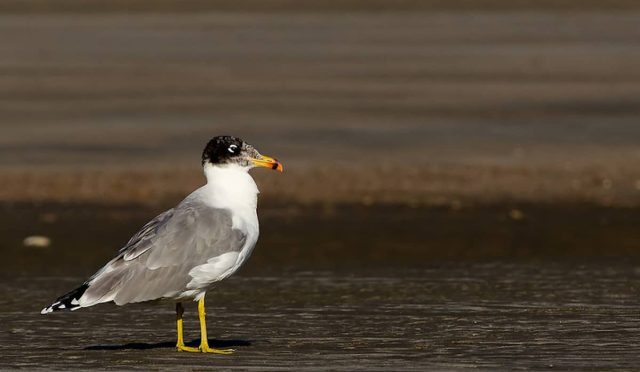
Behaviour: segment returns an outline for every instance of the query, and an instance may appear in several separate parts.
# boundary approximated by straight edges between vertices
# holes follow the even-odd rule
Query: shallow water
[[[214,345],[238,350],[231,356],[190,354],[174,352],[174,307],[168,303],[129,305],[125,307],[102,305],[72,313],[39,314],[39,310],[57,295],[77,284],[82,278],[20,276],[4,279],[0,288],[4,311],[0,314],[2,352],[0,358],[1,368],[49,369],[84,368],[112,369],[195,368],[222,366],[229,369],[269,370],[278,369],[405,370],[446,369],[598,369],[635,368],[640,362],[640,284],[640,266],[618,262],[594,264],[522,263],[496,262],[492,263],[431,265],[418,270],[389,269],[375,272],[286,271],[273,275],[235,277],[208,295],[209,335]],[[197,344],[195,308],[190,304],[186,311],[187,339]]]

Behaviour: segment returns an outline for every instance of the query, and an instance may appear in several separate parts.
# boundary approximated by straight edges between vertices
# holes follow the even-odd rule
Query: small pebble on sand
[[[517,209],[512,209],[509,213],[510,218],[517,221],[524,219],[525,215],[524,214],[521,210]]]
[[[51,239],[49,238],[50,237],[33,235],[34,236],[30,236],[26,237],[23,241],[23,245],[26,247],[43,248],[49,247],[51,243]]]

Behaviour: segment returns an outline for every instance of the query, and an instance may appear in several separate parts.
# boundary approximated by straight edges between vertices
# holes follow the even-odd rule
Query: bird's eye
[[[235,145],[231,145],[228,147],[228,151],[231,153],[235,153],[237,148],[237,146]]]

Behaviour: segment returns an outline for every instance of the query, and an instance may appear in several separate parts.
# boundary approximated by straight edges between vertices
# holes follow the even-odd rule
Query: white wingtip
[[[46,307],[41,310],[41,314],[47,314],[53,311],[54,310],[50,307]]]

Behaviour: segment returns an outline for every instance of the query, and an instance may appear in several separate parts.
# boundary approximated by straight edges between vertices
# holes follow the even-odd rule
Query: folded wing
[[[194,286],[204,286],[221,279],[236,264],[236,260],[246,241],[246,233],[238,229],[234,229],[230,211],[225,209],[216,209],[199,202],[194,198],[188,198],[175,208],[162,213],[148,223],[120,250],[118,255],[85,283],[89,286],[78,301],[81,307],[112,301],[119,305],[162,298],[178,298],[186,292],[194,290]]]

